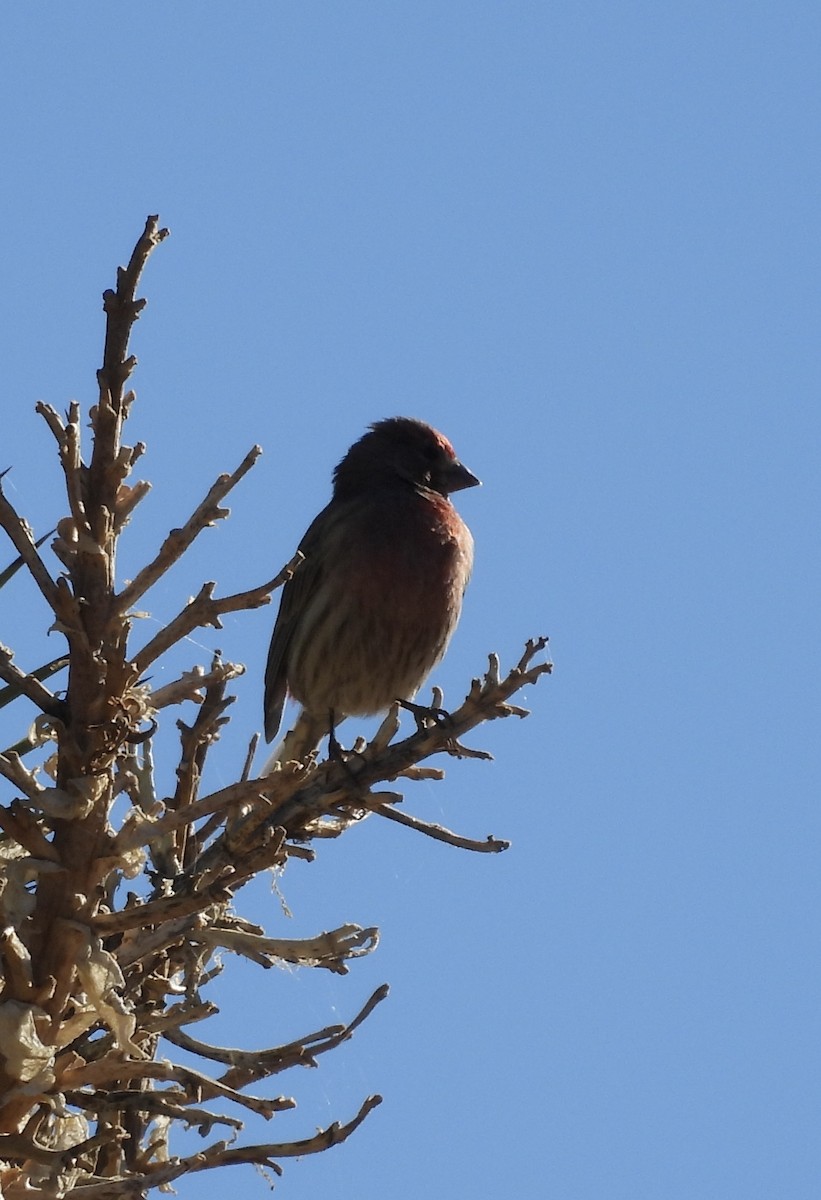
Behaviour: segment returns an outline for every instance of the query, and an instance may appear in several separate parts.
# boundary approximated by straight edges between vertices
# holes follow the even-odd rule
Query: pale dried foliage
[[[371,813],[467,850],[498,852],[507,846],[499,839],[473,840],[404,813],[397,792],[377,789],[385,780],[443,777],[441,770],[417,765],[435,754],[488,757],[459,743],[463,734],[490,718],[526,714],[509,697],[550,669],[535,660],[545,640],[530,641],[520,662],[502,677],[496,657],[450,717],[419,710],[414,734],[398,741],[398,709],[390,712],[372,741],[339,760],[288,763],[267,776],[251,777],[251,754],[237,783],[201,795],[204,762],[227,719],[228,684],[243,668],[218,658],[156,689],[145,678],[147,669],[199,626],[220,627],[220,615],[265,604],[300,562],[292,560],[277,577],[240,594],[219,598],[209,581],[161,632],[142,644],[131,631],[136,605],[203,530],[228,514],[221,502],[260,454],[255,446],[235,472],[220,477],[186,522],[170,532],[152,560],[118,592],[114,559],[118,538],[149,485],[127,481],[144,447],[123,445],[122,430],[135,396],[125,387],[136,361],[128,353],[129,334],[144,302],[136,298],[136,286],[149,255],[168,233],[151,217],[114,289],[105,293],[106,337],[97,404],[90,410],[91,457],[82,456],[79,406],[73,402],[63,418],[46,403],[36,406],[57,443],[69,508],[51,545],[63,572],[50,572],[27,524],[0,490],[0,522],[45,602],[43,628],[55,628],[67,641],[68,684],[60,696],[46,685],[60,662],[29,675],[17,668],[11,650],[0,647],[0,702],[23,696],[39,711],[28,737],[0,755],[0,774],[7,784],[0,811],[0,880],[2,988],[0,995],[0,1187],[3,1196],[137,1197],[194,1171],[249,1162],[280,1172],[279,1160],[322,1150],[346,1139],[381,1099],[370,1095],[352,1117],[295,1142],[242,1145],[242,1109],[270,1118],[296,1103],[286,1096],[256,1096],[247,1089],[291,1067],[309,1064],[347,1039],[388,992],[382,986],[348,1025],[332,1025],[284,1045],[250,1051],[212,1046],[193,1037],[187,1028],[217,1010],[205,992],[225,949],[264,967],[279,962],[346,973],[348,961],[374,949],[378,930],[346,924],[307,940],[275,939],[236,911],[237,893],[261,871],[284,868],[290,857],[313,858],[312,839],[336,836]],[[172,787],[155,785],[150,745],[164,710],[192,701],[199,705],[192,725],[179,721],[181,752]],[[168,1141],[178,1125],[197,1128],[205,1148],[188,1158],[175,1156]],[[173,1061],[175,1048],[200,1057],[202,1071]]]

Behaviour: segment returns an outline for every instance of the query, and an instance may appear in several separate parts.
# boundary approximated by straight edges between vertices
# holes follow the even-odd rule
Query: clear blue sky
[[[348,920],[382,927],[382,947],[343,978],[244,969],[231,959],[214,991],[223,1015],[200,1035],[265,1047],[352,1014],[381,981],[393,992],[349,1045],[323,1058],[321,1069],[273,1080],[300,1108],[249,1135],[257,1140],[307,1136],[379,1090],[386,1100],[345,1147],[287,1167],[281,1197],[621,1200],[816,1200],[821,1186],[819,1012],[819,282],[821,10],[813,3],[426,2],[7,5],[0,56],[3,115],[2,457],[14,498],[42,531],[63,511],[50,435],[32,411],[36,399],[93,401],[102,330],[99,296],[152,211],[173,229],[144,278],[150,304],[136,331],[138,405],[130,434],[149,443],[143,471],[155,485],[129,532],[122,565],[126,575],[256,441],[266,455],[233,497],[230,527],[205,535],[192,556],[149,600],[155,619],[168,619],[206,577],[226,591],[259,583],[285,561],[328,493],[331,467],[370,420],[401,412],[442,427],[485,486],[458,499],[477,541],[477,566],[459,633],[436,679],[454,703],[494,649],[509,666],[529,634],[550,633],[556,673],[526,697],[534,716],[476,734],[496,763],[449,764],[446,782],[406,788],[407,809],[470,834],[510,837],[514,847],[501,858],[472,857],[373,819],[283,878],[291,921],[263,883],[241,905],[275,933],[305,935]],[[262,666],[273,613],[263,609],[197,640],[247,664],[230,731],[211,760],[214,786],[233,776],[259,716]],[[38,604],[4,603],[2,639],[45,658]],[[268,1194],[246,1167],[182,1184],[182,1198]]]

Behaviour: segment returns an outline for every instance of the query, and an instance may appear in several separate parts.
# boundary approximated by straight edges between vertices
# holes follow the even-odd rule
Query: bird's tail
[[[277,763],[285,763],[291,761],[301,761],[317,747],[324,736],[329,733],[329,721],[327,717],[318,717],[303,709],[299,714],[295,725],[280,740],[265,763],[262,774],[269,774]]]

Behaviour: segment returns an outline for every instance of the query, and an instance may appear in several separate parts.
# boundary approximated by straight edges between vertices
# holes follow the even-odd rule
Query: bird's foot
[[[364,765],[364,757],[358,750],[352,749],[348,750],[343,747],[336,736],[333,715],[332,713],[328,737],[328,760],[339,763],[348,779],[350,784],[355,788],[361,787],[356,774],[352,766],[352,761],[357,759]]]
[[[338,740],[333,725],[331,725],[328,738],[328,757],[331,761],[346,762],[346,756],[347,752],[342,746]]]
[[[433,726],[441,730],[446,731],[452,727],[453,721],[450,713],[442,707],[422,705],[403,700],[399,700],[400,707],[411,713],[416,722],[418,730],[422,731]]]

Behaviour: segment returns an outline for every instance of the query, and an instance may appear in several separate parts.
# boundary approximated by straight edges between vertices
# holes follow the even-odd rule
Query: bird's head
[[[446,496],[452,492],[479,485],[480,481],[459,461],[448,439],[429,425],[415,418],[395,417],[378,421],[351,447],[334,471],[334,496],[341,498],[357,494],[365,488],[378,484],[405,482]]]

